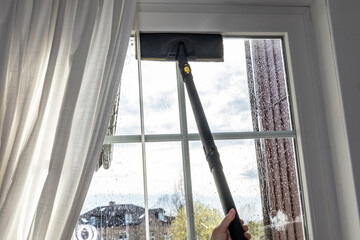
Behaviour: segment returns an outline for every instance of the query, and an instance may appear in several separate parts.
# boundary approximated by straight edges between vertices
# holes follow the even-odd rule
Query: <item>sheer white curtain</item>
[[[136,7],[136,0],[0,0],[0,150],[0,239],[70,239],[89,186],[101,148],[120,78]]]

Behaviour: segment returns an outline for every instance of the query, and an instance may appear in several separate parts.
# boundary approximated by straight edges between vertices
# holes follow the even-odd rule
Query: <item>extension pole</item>
[[[216,185],[225,216],[231,208],[234,208],[236,212],[235,218],[230,225],[228,229],[233,240],[246,240],[244,236],[244,231],[238,214],[229,188],[224,174],[219,154],[212,135],[205,115],[196,89],[188,60],[184,44],[180,44],[178,52],[178,63],[180,71],[186,86],[193,111],[205,154],[207,160]]]

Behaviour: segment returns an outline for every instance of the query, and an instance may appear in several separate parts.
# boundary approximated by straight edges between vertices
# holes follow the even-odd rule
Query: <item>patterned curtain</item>
[[[255,142],[258,164],[260,185],[261,189],[263,209],[263,214],[266,239],[282,240],[286,239],[297,240],[303,239],[303,227],[300,202],[298,181],[293,143],[293,139],[289,138],[272,138],[270,139],[256,139]],[[247,67],[254,131],[283,131],[292,130],[287,92],[286,79],[282,51],[282,42],[278,39],[270,40],[249,40],[245,41]]]

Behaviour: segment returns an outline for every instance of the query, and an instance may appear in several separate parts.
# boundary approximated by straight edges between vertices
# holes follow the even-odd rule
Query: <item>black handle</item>
[[[216,186],[225,216],[231,208],[235,208],[236,214],[235,219],[231,223],[228,229],[233,240],[247,240],[244,236],[244,231],[238,214],[229,188],[224,174],[219,154],[212,135],[205,115],[196,89],[188,62],[184,46],[180,43],[178,54],[178,62],[181,74],[185,83],[195,118],[200,137],[202,142],[205,154],[207,160],[216,185]]]

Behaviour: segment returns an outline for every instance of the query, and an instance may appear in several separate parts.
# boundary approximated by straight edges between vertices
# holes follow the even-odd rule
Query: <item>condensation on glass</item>
[[[144,110],[145,134],[160,134],[180,133],[179,118],[179,114],[177,94],[176,69],[176,66],[174,62],[142,61],[142,77]]]
[[[149,228],[151,239],[164,239],[165,235],[172,239],[184,239],[187,231],[185,201],[184,184],[181,150],[181,143],[177,141],[173,142],[156,142],[146,143],[147,184],[148,186],[148,198],[149,206],[154,213],[153,217],[150,213]],[[180,229],[179,231],[175,231],[174,229]],[[181,224],[178,223],[181,218]],[[179,234],[184,233],[185,235]]]
[[[223,42],[224,48],[224,62],[190,62],[195,84],[211,130],[213,132],[229,132],[252,131],[252,125],[249,93],[247,85],[248,84],[246,71],[245,56],[245,50],[243,40],[238,38],[224,38]],[[198,132],[188,97],[187,100],[187,117],[189,132]]]
[[[78,224],[74,233],[73,239],[83,240],[98,239],[145,239],[145,213],[142,162],[141,149],[141,143],[126,143],[122,144],[112,144],[113,154],[113,163],[108,170],[101,168],[95,173],[92,181],[82,210],[78,220]]]
[[[265,235],[265,239],[304,239],[304,235],[302,209],[299,191],[299,183],[293,139],[289,138],[278,139],[274,138],[272,139],[255,139],[255,146],[263,212],[263,220]],[[286,82],[286,72],[284,68],[284,60],[282,48],[282,41],[279,39],[266,40],[264,39],[245,41],[246,61],[247,65],[248,85],[249,89],[252,113],[252,121],[254,131],[281,131],[292,130],[292,124],[289,106],[289,99]]]
[[[134,39],[131,38],[120,89],[108,129],[108,135],[119,137],[119,143],[104,145],[103,157],[108,153],[110,161],[100,162],[98,171],[94,175],[73,239],[127,239],[188,239],[188,217],[193,219],[196,240],[210,239],[212,230],[222,219],[224,215],[212,176],[205,158],[201,144],[193,135],[198,132],[187,95],[183,98],[179,97],[176,72],[176,64],[172,62],[142,62],[144,112],[145,142],[142,148],[139,100],[139,86],[137,62],[135,58]],[[212,132],[217,134],[216,142],[226,177],[240,216],[248,226],[253,239],[276,240],[305,240],[303,209],[300,193],[300,182],[297,169],[296,140],[291,117],[291,108],[281,39],[258,39],[224,38],[224,62],[219,63],[201,62],[191,63],[194,80]],[[192,210],[187,209],[187,201],[192,202]],[[188,125],[188,131],[183,131],[180,127]],[[185,194],[185,186],[192,191]],[[180,119],[185,120],[187,124],[180,124]],[[189,156],[190,166],[185,165]],[[189,136],[181,136],[185,132],[189,132]],[[257,135],[266,132],[266,137]]]

